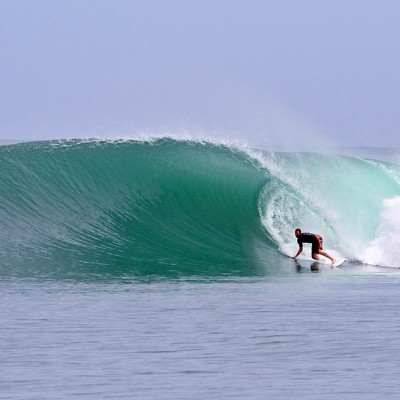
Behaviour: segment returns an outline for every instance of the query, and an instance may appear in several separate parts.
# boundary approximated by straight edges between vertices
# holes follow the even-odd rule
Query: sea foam
[[[393,198],[384,200],[381,215],[380,224],[375,237],[366,249],[361,258],[365,262],[371,264],[393,267],[398,267],[400,258],[400,196],[398,196]]]

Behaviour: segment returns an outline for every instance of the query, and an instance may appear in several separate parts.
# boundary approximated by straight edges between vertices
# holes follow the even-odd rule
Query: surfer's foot
[[[333,265],[334,264],[336,260],[335,259],[331,259],[332,267]]]

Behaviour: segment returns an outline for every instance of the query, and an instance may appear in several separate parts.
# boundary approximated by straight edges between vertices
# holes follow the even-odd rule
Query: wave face
[[[349,258],[396,267],[398,256],[393,249],[399,242],[399,230],[391,229],[392,221],[400,216],[400,168],[392,164],[335,155],[266,152],[212,142],[159,138],[148,140],[109,141],[105,140],[38,142],[0,147],[0,167],[1,267],[3,271],[64,273],[68,271],[89,271],[101,274],[110,273],[141,275],[179,274],[234,274],[249,275],[272,269],[279,256],[277,249],[288,253],[297,250],[293,230],[297,227],[322,234],[327,249]]]

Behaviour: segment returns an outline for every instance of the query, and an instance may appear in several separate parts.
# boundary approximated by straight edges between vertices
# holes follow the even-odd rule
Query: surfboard
[[[334,267],[338,267],[342,265],[343,263],[347,261],[347,260],[343,258],[338,258],[340,259],[336,259],[334,264],[333,265]]]
[[[332,265],[329,259],[325,257],[321,256],[320,255],[320,260],[315,260],[302,254],[295,260],[302,261],[315,262],[326,265]],[[334,263],[333,265],[334,267],[338,267],[340,266],[348,260],[344,258],[336,258]],[[281,254],[287,257],[291,258],[292,257],[287,254],[283,253],[282,251],[278,250]]]
[[[319,264],[323,266],[329,266],[338,267],[344,264],[345,260],[346,262],[347,260],[343,258],[338,258],[334,260],[336,261],[332,264],[330,260],[326,258],[322,258],[322,256],[320,260],[308,259],[302,258],[301,261],[307,261],[313,263]]]

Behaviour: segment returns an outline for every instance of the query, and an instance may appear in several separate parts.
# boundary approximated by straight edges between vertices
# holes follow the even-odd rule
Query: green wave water
[[[3,273],[28,275],[38,273],[61,274],[80,272],[137,276],[184,275],[251,275],[271,271],[281,256],[276,249],[289,253],[295,250],[293,229],[298,226],[324,235],[326,247],[348,258],[392,266],[397,253],[379,255],[379,237],[391,221],[399,216],[400,176],[399,167],[392,164],[335,155],[299,153],[275,153],[207,141],[181,140],[170,138],[144,140],[77,140],[27,143],[0,147],[0,168],[1,268]],[[398,230],[389,244],[400,239]]]

